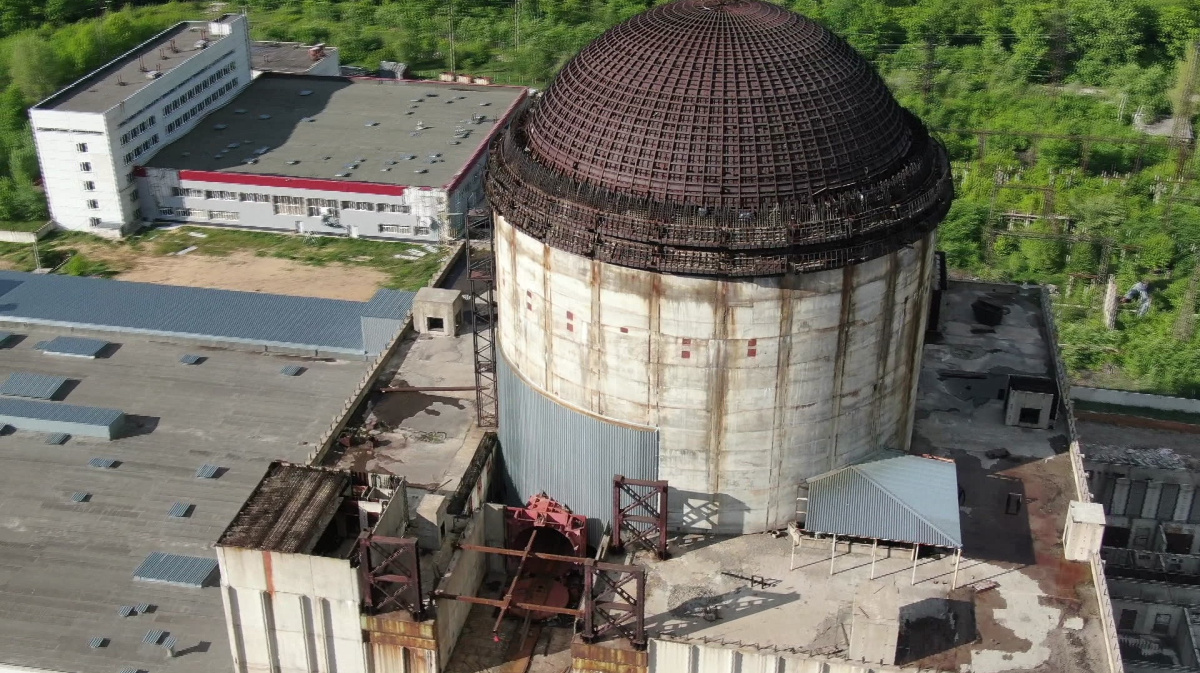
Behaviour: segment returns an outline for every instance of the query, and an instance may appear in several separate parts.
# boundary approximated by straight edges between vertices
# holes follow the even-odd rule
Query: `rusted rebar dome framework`
[[[521,231],[556,248],[621,266],[669,273],[726,277],[773,275],[836,268],[881,256],[926,236],[945,215],[953,194],[945,150],[914,116],[899,106],[871,66],[841,39],[803,16],[760,0],[682,0],[650,10],[606,32],[570,61],[542,97],[523,111],[492,148],[487,187],[493,209]]]

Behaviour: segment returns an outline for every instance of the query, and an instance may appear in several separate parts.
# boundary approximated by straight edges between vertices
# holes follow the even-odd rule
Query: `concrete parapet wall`
[[[412,319],[410,315],[390,343],[373,361],[351,395],[347,398],[341,410],[316,442],[315,448],[309,455],[309,465],[319,465],[323,462],[338,436],[358,407],[366,398],[370,389],[399,348],[406,336],[412,332]]]
[[[31,244],[42,238],[48,233],[54,229],[55,225],[52,221],[48,221],[34,232],[28,232],[4,230],[0,230],[0,242],[26,244]]]
[[[802,655],[784,651],[756,650],[746,647],[701,641],[652,639],[649,648],[649,670],[655,673],[690,673],[697,670],[706,673],[756,673],[769,670],[773,673],[896,673],[920,670],[916,668],[861,663],[841,659]]]
[[[1119,390],[1079,386],[1071,386],[1071,398],[1080,401],[1170,411],[1176,411],[1192,413],[1200,413],[1200,400]]]
[[[442,287],[447,280],[459,260],[464,256],[466,241],[459,241],[453,245],[450,252],[443,261],[441,265],[428,282],[428,287]]]
[[[485,554],[476,551],[458,550],[452,558],[447,569],[442,575],[437,586],[438,590],[457,595],[476,595],[487,572],[487,559]],[[450,659],[472,606],[468,603],[446,599],[436,600],[436,637],[439,657],[444,666]],[[483,510],[477,510],[471,517],[459,540],[463,544],[485,545]]]
[[[1098,553],[1093,553],[1089,559],[1092,579],[1097,591],[1098,609],[1105,642],[1105,653],[1109,673],[1124,673],[1125,669],[1122,660],[1118,636],[1115,625],[1113,608],[1104,571],[1104,564]]]

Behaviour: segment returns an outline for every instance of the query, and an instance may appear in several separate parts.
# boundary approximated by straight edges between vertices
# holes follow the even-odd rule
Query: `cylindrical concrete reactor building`
[[[809,477],[862,460],[879,449],[908,447],[932,273],[933,233],[953,198],[946,152],[914,116],[899,106],[872,67],[841,39],[801,15],[758,0],[682,0],[650,10],[606,32],[567,64],[545,93],[520,114],[492,147],[487,186],[495,217],[495,266],[499,324],[500,435],[505,468],[515,499],[544,491],[591,518],[611,519],[613,474],[669,481],[671,522],[677,527],[738,534],[779,527],[796,518],[798,492]]]

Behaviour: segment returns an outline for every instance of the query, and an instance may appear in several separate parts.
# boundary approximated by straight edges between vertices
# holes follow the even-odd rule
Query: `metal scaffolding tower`
[[[474,209],[467,214],[466,239],[466,262],[470,288],[477,417],[480,427],[497,428],[498,404],[496,373],[496,350],[495,346],[497,313],[494,297],[494,271],[492,214],[490,210]]]

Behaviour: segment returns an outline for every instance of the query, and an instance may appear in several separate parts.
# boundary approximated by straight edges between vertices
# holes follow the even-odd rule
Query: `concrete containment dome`
[[[802,16],[759,0],[681,0],[656,7],[608,31],[567,64],[542,97],[523,110],[491,147],[487,188],[495,216],[496,287],[499,318],[500,437],[513,500],[520,501],[543,490],[584,515],[610,518],[613,474],[670,482],[673,526],[745,533],[781,526],[794,519],[806,478],[861,461],[880,449],[908,447],[932,269],[933,231],[949,207],[953,192],[945,150],[913,115],[899,106],[870,65],[839,38]]]
[[[493,205],[512,214],[523,231],[560,249],[634,268],[701,275],[750,276],[834,268],[885,254],[928,233],[945,214],[951,196],[945,152],[915,117],[899,106],[872,67],[845,42],[817,24],[782,7],[755,0],[682,0],[652,9],[605,33],[566,65],[538,103],[516,123],[494,154]]]

